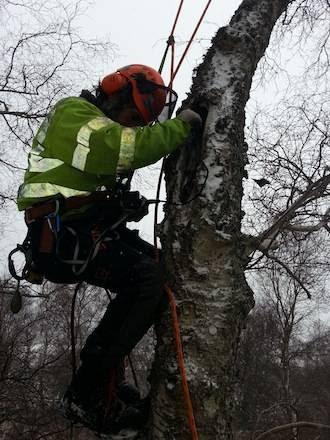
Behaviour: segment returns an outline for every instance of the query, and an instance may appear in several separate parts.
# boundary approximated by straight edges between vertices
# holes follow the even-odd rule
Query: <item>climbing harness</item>
[[[115,239],[115,233],[117,228],[127,221],[139,221],[148,211],[148,206],[155,201],[148,201],[136,191],[129,191],[127,184],[114,191],[99,191],[84,197],[59,198],[47,201],[27,209],[25,213],[25,219],[28,229],[27,235],[22,244],[18,244],[8,255],[8,266],[10,274],[17,282],[17,286],[11,302],[11,309],[13,313],[18,313],[22,305],[22,297],[20,291],[20,282],[25,280],[33,284],[41,284],[44,278],[43,273],[40,272],[33,259],[37,247],[37,253],[52,254],[55,250],[55,255],[61,263],[70,265],[74,275],[79,276],[86,270],[90,262],[96,257],[103,242]],[[79,238],[74,228],[64,223],[63,216],[67,216],[70,211],[94,205],[96,203],[111,211],[120,213],[114,221],[100,232],[91,245],[87,257],[79,259],[80,243]],[[72,258],[62,258],[60,251],[61,233],[64,229],[75,238],[75,243]],[[25,260],[23,268],[20,274],[17,273],[13,257],[17,253],[22,253]],[[38,226],[38,238],[34,241],[33,227]]]

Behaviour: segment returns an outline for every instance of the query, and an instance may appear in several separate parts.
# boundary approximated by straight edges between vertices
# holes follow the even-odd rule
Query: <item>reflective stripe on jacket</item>
[[[20,186],[18,194],[18,209],[22,210],[46,198],[52,197],[58,194],[68,197],[79,195],[86,195],[103,187],[110,189],[114,184],[117,175],[123,173],[155,163],[164,156],[174,150],[185,141],[189,133],[190,129],[188,124],[178,119],[174,119],[148,127],[140,127],[132,128],[124,127],[108,118],[95,106],[82,98],[67,98],[58,102],[41,125],[33,141],[32,147],[28,160],[28,168],[25,174],[24,183]]]

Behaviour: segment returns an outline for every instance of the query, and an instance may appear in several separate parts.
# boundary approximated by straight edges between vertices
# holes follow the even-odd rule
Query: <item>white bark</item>
[[[215,37],[202,65],[198,68],[190,96],[184,105],[203,111],[207,115],[203,140],[200,145],[188,145],[167,162],[168,201],[177,203],[190,200],[205,184],[201,195],[183,206],[168,205],[163,230],[163,244],[170,284],[176,294],[179,310],[188,377],[200,440],[231,439],[231,413],[234,402],[233,393],[235,378],[235,357],[241,329],[248,313],[253,306],[253,296],[244,276],[244,269],[247,262],[243,242],[240,238],[242,186],[247,147],[244,141],[245,105],[248,99],[252,78],[258,62],[264,53],[275,22],[288,5],[289,0],[244,0],[228,26],[220,29]],[[186,417],[171,330],[170,318],[166,315],[158,331],[158,344],[152,382],[152,421],[148,439],[192,439]],[[206,166],[208,170],[208,177],[205,183]]]

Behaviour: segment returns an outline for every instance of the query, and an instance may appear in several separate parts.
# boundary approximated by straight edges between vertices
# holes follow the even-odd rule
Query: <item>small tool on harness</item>
[[[20,283],[22,280],[26,280],[34,284],[41,284],[43,279],[42,275],[35,270],[32,259],[31,239],[30,234],[30,230],[22,244],[17,244],[16,248],[11,251],[8,256],[8,265],[9,271],[12,276],[17,282],[16,290],[12,298],[10,306],[12,313],[16,314],[21,310],[22,306],[22,296],[20,290]],[[13,255],[17,253],[18,252],[24,254],[25,262],[22,270],[21,275],[17,274],[14,263],[13,259]]]
[[[14,294],[10,303],[10,308],[13,314],[17,314],[21,309],[22,307],[22,296],[19,289],[20,287],[20,281],[18,281],[17,284],[17,286]]]

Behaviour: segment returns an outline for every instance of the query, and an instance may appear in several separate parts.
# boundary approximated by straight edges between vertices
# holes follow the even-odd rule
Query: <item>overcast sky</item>
[[[117,55],[110,65],[100,66],[100,75],[107,73],[123,65],[134,63],[146,64],[158,69],[180,2],[180,0],[141,0],[137,1],[127,0],[117,1],[97,0],[82,19],[81,22],[88,35],[99,38],[105,35],[109,35],[110,39],[117,47]],[[177,77],[174,85],[182,100],[190,85],[193,68],[199,64],[202,56],[209,44],[210,39],[219,27],[227,24],[240,2],[239,0],[230,0],[225,2],[218,0],[213,0],[197,35],[195,40],[202,39],[204,41],[194,43]],[[177,57],[179,59],[181,53],[185,47],[185,42],[189,39],[198,20],[207,3],[207,0],[184,1],[175,33]]]

